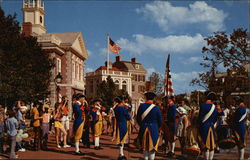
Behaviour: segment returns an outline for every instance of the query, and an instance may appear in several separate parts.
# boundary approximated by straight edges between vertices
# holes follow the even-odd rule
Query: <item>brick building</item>
[[[228,69],[227,72],[219,73],[217,73],[216,72],[214,81],[209,85],[209,89],[214,92],[218,94],[217,95],[222,97],[226,102],[226,104],[232,104],[233,102],[233,97],[236,96],[242,96],[244,99],[246,105],[249,106],[250,106],[250,65],[249,61],[246,61],[244,66],[246,70],[246,73],[244,74],[239,74],[233,71]]]
[[[92,98],[96,96],[96,88],[99,83],[101,83],[102,80],[106,80],[107,76],[110,75],[113,80],[119,87],[119,89],[125,89],[131,97],[132,99],[132,104],[136,107],[138,107],[141,102],[143,102],[144,95],[143,94],[146,90],[146,74],[147,72],[141,63],[136,62],[136,58],[132,58],[131,61],[122,61],[120,56],[117,56],[115,62],[113,63],[110,62],[109,66],[113,66],[110,69],[109,74],[107,72],[107,64],[104,66],[99,67],[96,71],[87,73],[86,76],[86,94],[88,98]]]
[[[44,50],[50,54],[50,58],[54,59],[55,65],[51,72],[52,72],[51,83],[49,89],[51,94],[50,95],[51,104],[54,105],[58,99],[62,96],[67,96],[71,105],[71,99],[72,95],[79,92],[83,93],[85,91],[84,72],[84,63],[88,56],[83,37],[81,32],[54,33],[47,33],[46,30],[44,18],[45,16],[44,5],[44,1],[42,4],[41,0],[38,0],[30,2],[30,0],[24,0],[22,9],[23,13],[23,21],[22,32],[26,35],[31,35],[36,37],[43,50]],[[55,77],[60,74],[62,77],[62,81],[59,85],[55,81]]]

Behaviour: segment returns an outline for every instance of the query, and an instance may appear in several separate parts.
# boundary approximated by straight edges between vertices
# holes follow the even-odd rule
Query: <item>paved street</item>
[[[85,155],[81,156],[73,155],[74,151],[74,147],[69,148],[65,149],[60,149],[56,148],[54,135],[53,137],[51,134],[49,142],[49,151],[34,151],[28,150],[25,152],[18,152],[19,158],[24,159],[86,159],[88,160],[107,159],[113,160],[117,159],[118,153],[118,148],[111,140],[111,136],[103,135],[101,138],[101,144],[102,150],[94,150],[92,144],[91,149],[80,148],[82,152],[83,151]],[[134,145],[130,145],[130,147],[129,148],[125,148],[125,152],[124,152],[127,158],[132,160],[135,159],[141,159],[142,155],[142,153],[137,149],[136,149]],[[228,159],[232,160],[237,159],[237,150],[235,147],[233,150],[229,151],[221,151],[221,153],[217,154],[216,153],[214,159]],[[176,155],[173,159],[183,159],[180,155],[180,150],[179,145],[177,142]],[[156,155],[156,159],[160,160],[161,159],[168,159],[160,150]],[[250,147],[247,147],[247,150],[245,156],[246,160],[249,156],[250,150]],[[2,155],[1,153],[0,157],[6,160],[7,156],[6,154]],[[131,143],[136,136],[134,133],[131,137]],[[248,137],[248,145],[250,141]]]

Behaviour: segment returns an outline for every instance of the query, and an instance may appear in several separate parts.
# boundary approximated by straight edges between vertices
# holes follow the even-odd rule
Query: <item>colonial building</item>
[[[81,32],[54,33],[46,33],[45,20],[44,1],[42,4],[41,0],[37,0],[30,2],[30,0],[24,0],[22,9],[23,13],[23,26],[22,30],[25,35],[31,35],[36,37],[43,50],[49,53],[50,57],[54,60],[55,66],[52,70],[51,84],[49,88],[50,92],[50,99],[53,106],[61,96],[67,96],[71,105],[72,95],[79,92],[85,92],[84,69],[85,68],[84,63],[88,56],[83,37]],[[56,83],[56,76],[62,77],[62,83]]]
[[[209,89],[215,92],[219,96],[220,96],[225,100],[226,104],[233,104],[233,97],[236,96],[242,96],[244,99],[246,105],[249,106],[250,104],[250,65],[249,61],[246,61],[245,65],[244,65],[246,72],[245,74],[239,74],[232,70],[228,69],[227,72],[219,73],[217,73],[216,72],[214,81],[211,82],[209,86]]]
[[[96,95],[96,91],[97,85],[107,78],[109,74],[113,80],[119,87],[119,89],[125,89],[131,97],[132,99],[132,104],[136,107],[138,107],[141,102],[143,102],[144,95],[146,83],[145,79],[147,71],[145,69],[142,64],[136,62],[136,58],[132,58],[131,61],[122,61],[120,56],[116,56],[116,61],[112,64],[111,62],[108,66],[112,66],[109,71],[109,73],[107,73],[107,64],[104,66],[99,67],[98,69],[93,72],[90,72],[86,74],[86,94],[88,98],[94,98]]]
[[[86,73],[86,94],[87,98],[91,99],[96,97],[97,93],[97,87],[102,81],[106,80],[109,75],[110,75],[115,84],[117,85],[119,89],[123,89],[127,91],[130,96],[132,96],[131,79],[131,73],[123,71],[115,67],[110,67],[108,72],[107,70],[107,63],[106,61],[105,66],[101,66],[93,72]],[[111,66],[112,66],[111,62],[110,65]]]
[[[140,62],[139,64],[136,60],[136,58],[132,58],[131,61],[122,61],[120,56],[118,56],[117,55],[116,60],[113,65],[113,66],[121,70],[131,73],[132,79],[132,87],[131,85],[132,91],[132,104],[134,104],[137,108],[141,102],[143,102],[144,97],[144,93],[146,90],[146,76],[147,72],[146,70]]]

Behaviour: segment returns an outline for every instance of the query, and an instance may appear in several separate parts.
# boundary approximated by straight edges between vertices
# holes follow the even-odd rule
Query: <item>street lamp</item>
[[[59,93],[61,89],[60,88],[58,84],[60,84],[61,83],[63,78],[62,77],[60,72],[59,71],[54,80],[55,82],[57,94],[57,102],[59,102]]]

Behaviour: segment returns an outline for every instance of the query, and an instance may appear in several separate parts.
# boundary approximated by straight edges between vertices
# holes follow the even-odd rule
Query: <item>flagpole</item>
[[[109,33],[107,33],[107,74],[109,74],[109,42],[110,44],[109,39],[110,39],[109,36],[110,38]]]

